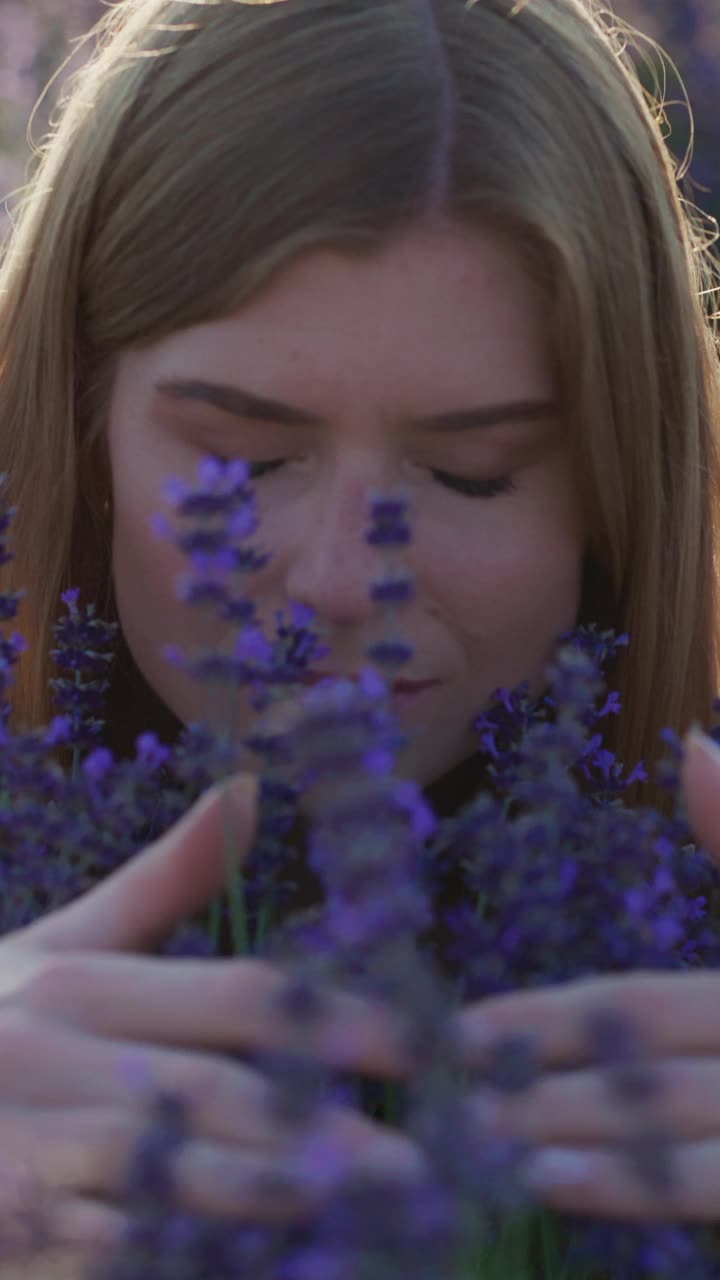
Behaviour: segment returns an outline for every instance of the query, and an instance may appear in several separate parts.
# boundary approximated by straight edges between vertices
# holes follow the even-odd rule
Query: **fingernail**
[[[523,1171],[523,1183],[530,1190],[543,1191],[568,1187],[575,1187],[587,1181],[591,1172],[591,1161],[587,1155],[575,1150],[559,1148],[542,1148],[530,1156]]]

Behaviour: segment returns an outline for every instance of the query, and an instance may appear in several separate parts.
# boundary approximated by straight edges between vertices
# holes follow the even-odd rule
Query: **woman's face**
[[[240,732],[248,733],[254,716],[241,690],[212,710],[208,685],[197,684],[161,658],[161,646],[174,642],[192,657],[211,646],[231,653],[233,633],[177,600],[176,578],[189,567],[172,543],[155,540],[148,521],[153,512],[169,513],[160,489],[169,475],[197,483],[197,464],[204,453],[277,464],[254,482],[261,525],[254,541],[272,557],[264,569],[243,581],[269,638],[277,611],[296,601],[314,609],[316,631],[331,650],[320,669],[346,675],[361,670],[368,646],[386,634],[383,615],[369,600],[368,583],[381,570],[382,554],[365,544],[368,490],[399,488],[409,498],[413,537],[403,560],[414,575],[415,597],[397,616],[401,631],[415,649],[403,678],[439,680],[439,684],[397,704],[402,724],[415,735],[398,761],[399,772],[425,786],[476,749],[472,720],[496,687],[527,679],[538,692],[559,633],[576,621],[581,587],[584,534],[555,395],[544,307],[506,240],[450,222],[417,227],[369,259],[332,251],[309,251],[277,275],[247,306],[227,319],[187,329],[153,346],[124,352],[113,388],[109,426],[114,508],[113,573],[120,620],[129,647],[144,677],[179,718],[223,724],[231,713]],[[471,479],[482,482],[479,496],[467,496],[452,486]],[[200,397],[201,385],[226,388],[222,396]]]

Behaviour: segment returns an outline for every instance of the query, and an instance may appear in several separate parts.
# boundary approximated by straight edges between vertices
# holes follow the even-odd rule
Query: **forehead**
[[[369,256],[330,249],[310,249],[277,270],[268,282],[232,315],[175,334],[152,352],[153,371],[161,374],[197,372],[226,378],[236,371],[259,392],[315,397],[329,409],[335,396],[374,388],[395,400],[409,395],[414,407],[423,396],[440,397],[439,408],[447,408],[465,387],[492,398],[513,391],[551,394],[552,384],[543,301],[509,241],[493,231],[450,225],[408,231]]]

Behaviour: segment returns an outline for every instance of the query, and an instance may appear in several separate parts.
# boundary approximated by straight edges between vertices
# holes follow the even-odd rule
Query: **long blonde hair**
[[[630,31],[589,0],[183,0],[119,0],[94,29],[92,56],[71,82],[18,206],[0,274],[0,470],[8,475],[5,497],[19,508],[2,588],[27,590],[17,625],[29,642],[11,692],[11,722],[17,731],[50,722],[51,631],[65,587],[75,586],[104,613],[111,597],[110,479],[104,430],[115,361],[121,351],[231,313],[302,249],[327,246],[369,254],[410,222],[439,210],[463,221],[502,228],[545,291],[558,371],[572,427],[578,479],[591,528],[584,611],[632,636],[615,674],[626,707],[609,742],[627,764],[657,755],[659,729],[708,721],[718,681],[718,454],[720,383],[717,322],[707,314],[717,265],[679,188],[677,167],[663,140],[661,106],[642,86],[627,48]]]

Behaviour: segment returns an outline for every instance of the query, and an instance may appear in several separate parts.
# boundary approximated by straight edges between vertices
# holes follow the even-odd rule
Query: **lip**
[[[433,687],[441,682],[435,679],[423,681],[407,681],[399,680],[394,682],[392,686],[393,693],[398,694],[410,694],[419,693],[428,688]]]
[[[400,679],[393,682],[391,691],[395,694],[412,694],[421,692],[425,689],[442,683],[437,679],[431,679],[414,681]],[[357,681],[360,677],[355,673],[349,673],[343,676],[334,672],[325,672],[321,673],[305,673],[303,677],[303,684],[314,685],[325,679],[332,678],[338,679],[343,678]]]

